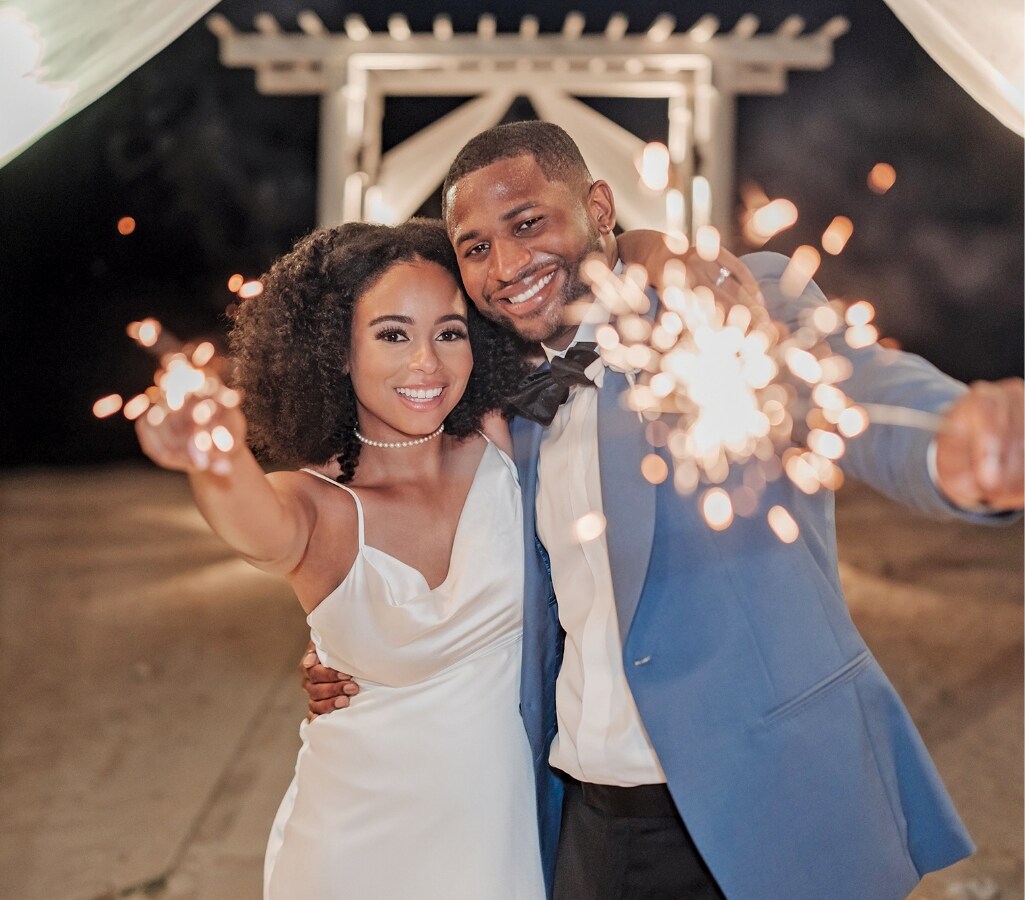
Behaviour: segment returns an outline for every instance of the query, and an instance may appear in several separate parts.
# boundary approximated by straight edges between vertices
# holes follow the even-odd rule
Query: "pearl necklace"
[[[405,448],[423,444],[440,435],[444,430],[444,423],[442,423],[434,432],[428,435],[415,439],[404,441],[385,442],[373,440],[366,437],[355,427],[354,432],[358,440],[363,444],[379,448],[392,449]]]

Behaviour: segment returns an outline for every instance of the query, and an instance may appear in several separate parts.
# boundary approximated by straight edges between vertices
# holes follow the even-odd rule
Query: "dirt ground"
[[[0,476],[0,897],[16,900],[95,900],[119,897],[228,899],[259,898],[264,841],[277,804],[291,775],[303,706],[295,668],[306,638],[305,620],[283,582],[263,575],[235,559],[195,513],[183,478],[140,465],[94,470],[20,472]],[[1023,897],[1023,529],[932,523],[852,484],[838,498],[842,575],[854,618],[910,709],[979,848],[974,857],[926,879],[912,896],[917,900],[1012,900]]]

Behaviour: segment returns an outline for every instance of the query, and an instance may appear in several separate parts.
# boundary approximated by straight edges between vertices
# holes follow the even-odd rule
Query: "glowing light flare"
[[[834,355],[818,361],[822,371],[821,382],[828,384],[835,384],[847,380],[853,374],[853,364],[845,357]]]
[[[702,514],[706,522],[713,530],[722,531],[728,528],[732,523],[734,516],[733,504],[729,495],[726,491],[720,488],[712,488],[703,495],[701,502]]]
[[[156,344],[162,330],[162,326],[158,320],[152,318],[148,318],[138,322],[133,322],[128,325],[126,329],[128,336],[134,340],[140,345],[147,348],[152,347]]]
[[[879,335],[878,331],[873,325],[867,324],[848,328],[844,336],[846,343],[853,349],[862,349],[870,346],[878,341]]]
[[[769,241],[772,237],[796,224],[798,217],[798,211],[796,205],[790,200],[780,198],[771,201],[752,211],[743,226],[744,238],[753,245],[759,246]]]
[[[706,485],[699,504],[710,528],[727,528],[734,515],[754,516],[765,486],[785,473],[800,490],[809,493],[838,487],[844,477],[834,462],[846,452],[845,438],[835,426],[851,402],[835,383],[850,375],[850,361],[833,354],[822,338],[840,331],[845,324],[838,304],[822,307],[826,312],[809,311],[803,324],[791,331],[746,306],[720,304],[706,287],[687,288],[683,265],[667,269],[661,315],[654,327],[625,300],[638,286],[602,270],[602,286],[610,308],[622,310],[612,324],[598,329],[603,356],[608,364],[637,370],[636,380],[627,396],[627,406],[649,421],[646,432],[650,445],[667,448],[672,465],[653,453],[644,461],[642,476],[659,484],[672,472],[674,489],[687,495]],[[794,445],[792,407],[799,402],[811,405],[800,417],[809,423],[809,436],[802,445]],[[735,483],[726,491],[732,465],[744,463],[743,491]]]
[[[837,430],[845,437],[852,438],[864,432],[869,424],[869,416],[865,410],[857,406],[853,406],[844,410],[840,415],[837,422]]]
[[[599,347],[606,350],[611,350],[619,346],[620,342],[620,338],[618,333],[615,328],[607,324],[603,324],[596,329],[595,339]]]
[[[105,418],[115,414],[123,407],[123,398],[118,394],[111,394],[97,400],[93,405],[92,410],[93,414],[98,418]]]
[[[784,471],[793,484],[803,492],[810,495],[815,493],[821,488],[821,482],[818,477],[815,469],[804,455],[799,451],[794,450],[785,454],[783,465]]]
[[[767,520],[771,529],[779,540],[787,545],[793,543],[798,539],[800,531],[797,523],[789,512],[783,506],[775,505],[768,510]]]
[[[845,315],[845,320],[848,325],[854,327],[863,326],[872,321],[875,315],[875,310],[872,304],[864,299],[851,304],[846,310]]]
[[[217,399],[220,404],[227,408],[237,408],[241,403],[241,394],[237,391],[233,389],[221,386],[217,394]]]
[[[140,417],[149,409],[152,404],[150,398],[144,393],[136,396],[124,404],[123,413],[126,419],[130,420],[134,420]]]
[[[229,277],[227,284],[228,290],[236,294],[245,282],[244,277],[240,274],[236,273]]]
[[[604,533],[606,526],[606,519],[601,513],[594,511],[586,514],[575,521],[573,526],[575,539],[582,544],[596,540]]]
[[[780,279],[780,289],[788,297],[799,297],[805,290],[819,268],[821,257],[816,249],[808,245],[801,245],[794,251]]]
[[[647,454],[641,462],[641,471],[642,475],[649,483],[657,485],[662,483],[668,478],[669,472],[668,464],[659,456],[655,454]]]
[[[881,162],[876,164],[869,173],[867,180],[868,187],[873,192],[880,195],[887,193],[894,185],[896,181],[896,169],[890,164]]]
[[[257,280],[251,280],[243,283],[238,292],[238,296],[244,299],[249,299],[254,298],[262,294],[264,287],[261,281]]]
[[[844,440],[837,434],[814,427],[809,433],[807,443],[809,448],[820,455],[831,460],[839,459],[843,455],[845,448]]]
[[[697,254],[701,259],[711,262],[717,260],[721,249],[721,240],[719,232],[713,225],[702,225],[697,230],[695,238],[695,246]]]
[[[825,231],[821,240],[822,247],[828,253],[835,256],[840,254],[853,234],[853,223],[849,218],[842,216],[836,216]]]
[[[651,191],[660,192],[665,190],[669,185],[670,157],[668,147],[664,144],[657,142],[653,142],[645,145],[638,160],[637,165],[642,184]]]
[[[682,192],[675,188],[667,190],[665,197],[666,211],[666,227],[667,233],[664,239],[671,252],[681,255],[686,252],[688,244],[687,238],[683,231],[686,208],[685,198]]]
[[[209,453],[213,446],[213,442],[211,434],[204,430],[196,432],[193,436],[192,443],[199,452],[204,454]]]
[[[136,228],[136,220],[130,216],[124,216],[118,220],[116,228],[119,234],[126,236],[132,234]]]
[[[818,383],[822,378],[822,368],[817,358],[810,352],[793,347],[786,350],[785,359],[788,369],[795,375],[810,384]]]
[[[823,335],[828,335],[834,333],[841,327],[842,321],[841,317],[830,305],[816,306],[811,315],[811,320],[814,327]]]
[[[692,195],[691,199],[692,209],[692,225],[696,228],[709,223],[712,201],[711,184],[706,177],[699,175],[692,178]]]
[[[207,340],[197,345],[192,354],[191,359],[192,364],[198,368],[202,368],[208,364],[213,358],[215,354],[215,348],[213,344]]]
[[[219,426],[215,427],[211,433],[211,437],[214,445],[217,449],[223,452],[229,452],[235,445],[235,439],[229,430],[224,426]]]
[[[193,409],[191,415],[193,421],[200,426],[208,424],[213,418],[217,411],[217,405],[212,400],[208,399],[197,404]]]
[[[199,391],[205,384],[206,378],[203,372],[191,366],[183,355],[176,354],[168,362],[165,370],[157,375],[157,384],[163,393],[168,408],[172,410],[178,410],[182,408],[187,397]]]

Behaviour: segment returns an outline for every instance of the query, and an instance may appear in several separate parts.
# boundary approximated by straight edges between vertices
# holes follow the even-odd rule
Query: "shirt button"
[[[638,659],[635,659],[633,664],[638,667],[648,664],[652,658],[651,654]]]

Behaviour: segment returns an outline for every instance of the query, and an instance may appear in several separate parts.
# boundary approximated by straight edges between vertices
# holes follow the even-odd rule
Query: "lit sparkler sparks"
[[[191,410],[192,420],[198,427],[191,439],[196,459],[209,461],[209,455],[215,448],[223,453],[229,452],[235,445],[235,439],[226,427],[213,423],[219,408],[236,408],[242,400],[238,392],[226,387],[219,377],[209,370],[217,363],[215,346],[207,340],[195,345],[184,344],[162,326],[158,320],[149,318],[129,324],[126,329],[127,335],[159,362],[153,385],[126,403],[115,393],[94,403],[93,412],[97,417],[104,418],[121,411],[129,421],[145,416],[150,424],[157,426],[173,411],[181,410],[190,398],[199,398]],[[231,470],[228,461],[221,458],[212,465],[213,470],[222,474]]]
[[[706,523],[715,530],[726,530],[738,515],[748,517],[757,514],[760,495],[767,483],[785,475],[804,494],[838,489],[844,479],[838,464],[846,449],[846,441],[864,431],[875,412],[852,401],[838,385],[851,374],[851,362],[833,351],[827,339],[842,333],[850,346],[861,346],[874,315],[872,305],[862,300],[846,309],[838,300],[808,310],[794,329],[773,320],[762,306],[722,305],[706,287],[688,288],[684,264],[674,261],[666,267],[659,314],[650,320],[643,273],[629,267],[621,278],[599,261],[589,260],[584,270],[598,300],[610,311],[615,323],[599,327],[596,337],[602,356],[611,368],[636,374],[626,400],[648,423],[647,436],[653,446],[666,448],[673,463],[673,484],[681,494],[700,492],[699,505]],[[793,297],[803,292],[818,266],[819,254],[812,247],[799,248],[782,280]],[[800,530],[791,513],[776,505],[767,514],[769,527],[783,543],[795,541]],[[668,464],[657,454],[650,454],[642,463],[642,474],[649,482],[659,484],[670,476]],[[938,421],[909,418],[910,411],[892,410],[878,421],[935,429]],[[724,487],[734,466],[743,466],[743,485],[728,492]],[[795,432],[807,435],[799,443]]]

